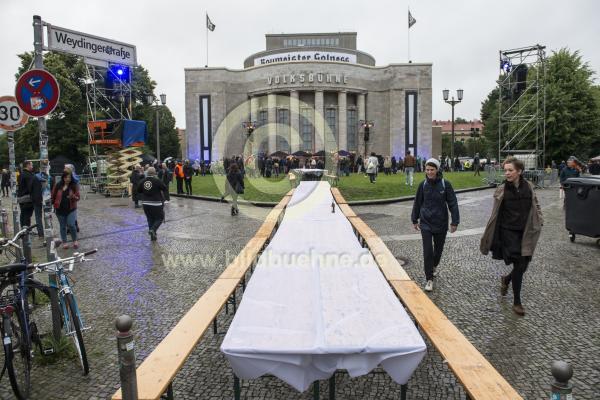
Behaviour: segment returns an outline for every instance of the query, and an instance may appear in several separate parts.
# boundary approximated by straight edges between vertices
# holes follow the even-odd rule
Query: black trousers
[[[520,297],[523,279],[524,274],[528,267],[529,261],[527,258],[521,257],[519,259],[514,261],[512,271],[508,275],[504,277],[504,282],[508,285],[512,282],[513,293],[514,297],[514,305],[521,305],[521,297]]]
[[[447,231],[439,233],[433,233],[427,230],[421,230],[422,241],[423,243],[424,265],[424,269],[426,277],[426,280],[433,280],[433,270],[439,265],[444,247]]]
[[[37,231],[38,237],[43,237],[44,235],[44,231],[43,210],[43,206],[41,205],[36,205],[34,206],[35,218],[37,227]]]
[[[24,227],[30,227],[31,225],[31,218],[34,212],[34,209],[33,204],[29,204],[29,205],[24,207],[23,205],[20,205],[20,221],[21,229]]]
[[[144,204],[143,209],[147,219],[149,230],[156,232],[160,226],[163,222],[165,217],[164,210],[164,206],[153,206]]]
[[[192,180],[191,178],[187,179],[186,177],[185,182],[185,186],[186,194],[191,195],[192,193]]]
[[[178,194],[183,194],[183,178],[179,177],[176,177],[177,193]]]
[[[3,197],[8,197],[9,195],[10,186],[2,186],[2,193]]]

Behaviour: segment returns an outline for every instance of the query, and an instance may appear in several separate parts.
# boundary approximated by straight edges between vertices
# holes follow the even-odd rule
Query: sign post
[[[11,186],[12,203],[13,225],[13,232],[15,236],[19,231],[19,208],[17,203],[16,180],[15,150],[14,145],[14,131],[7,131],[7,138],[9,154],[9,163]]]
[[[36,69],[44,70],[43,59],[43,30],[42,21],[40,16],[33,16],[34,38],[34,64]],[[46,120],[44,115],[38,118],[39,143],[40,147],[40,157],[41,161],[40,170],[45,172],[49,175],[48,149],[47,146],[48,138]],[[58,93],[56,99],[58,102]]]

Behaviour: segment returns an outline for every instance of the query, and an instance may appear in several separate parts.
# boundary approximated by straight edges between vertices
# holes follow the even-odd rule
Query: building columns
[[[338,94],[338,135],[337,150],[348,150],[347,131],[347,96],[346,91],[339,91]]]
[[[314,115],[315,139],[313,145],[314,153],[324,149],[324,132],[325,134],[324,126],[325,122],[324,115],[324,94],[323,90],[315,90],[315,110]]]
[[[358,121],[362,120],[366,120],[365,94],[363,93],[357,95],[358,120]],[[363,154],[367,155],[366,154],[366,145],[364,141],[364,136],[363,132],[359,128],[358,133],[358,147],[357,149],[360,153],[361,147],[363,150]]]
[[[296,90],[291,90],[290,93],[290,146],[291,154],[300,150],[300,113],[299,92]]]
[[[276,117],[276,94],[270,93],[268,96],[267,102],[268,110],[267,108],[268,116],[267,126],[268,128],[268,151],[269,155],[276,151],[277,143]]]

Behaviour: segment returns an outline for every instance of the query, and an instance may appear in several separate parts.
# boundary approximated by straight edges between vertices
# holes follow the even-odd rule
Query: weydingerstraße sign
[[[48,40],[48,50],[70,53],[92,59],[101,60],[116,64],[133,65],[137,65],[136,46],[121,42],[63,28],[47,24]]]

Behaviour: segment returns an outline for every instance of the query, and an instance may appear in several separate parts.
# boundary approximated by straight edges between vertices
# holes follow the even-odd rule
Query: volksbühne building
[[[377,66],[372,56],[356,48],[357,33],[266,34],[266,50],[251,55],[244,60],[244,69],[212,68],[185,68],[186,116],[186,153],[188,158],[212,161],[235,154],[262,153],[267,155],[277,151],[292,153],[300,150],[310,152],[347,150],[362,154],[373,151],[384,156],[403,156],[407,150],[424,158],[430,157],[432,148],[432,63],[412,63]],[[360,120],[372,121],[374,125],[370,130],[369,140],[365,142]],[[255,121],[257,128],[249,137],[242,126],[243,121]]]

